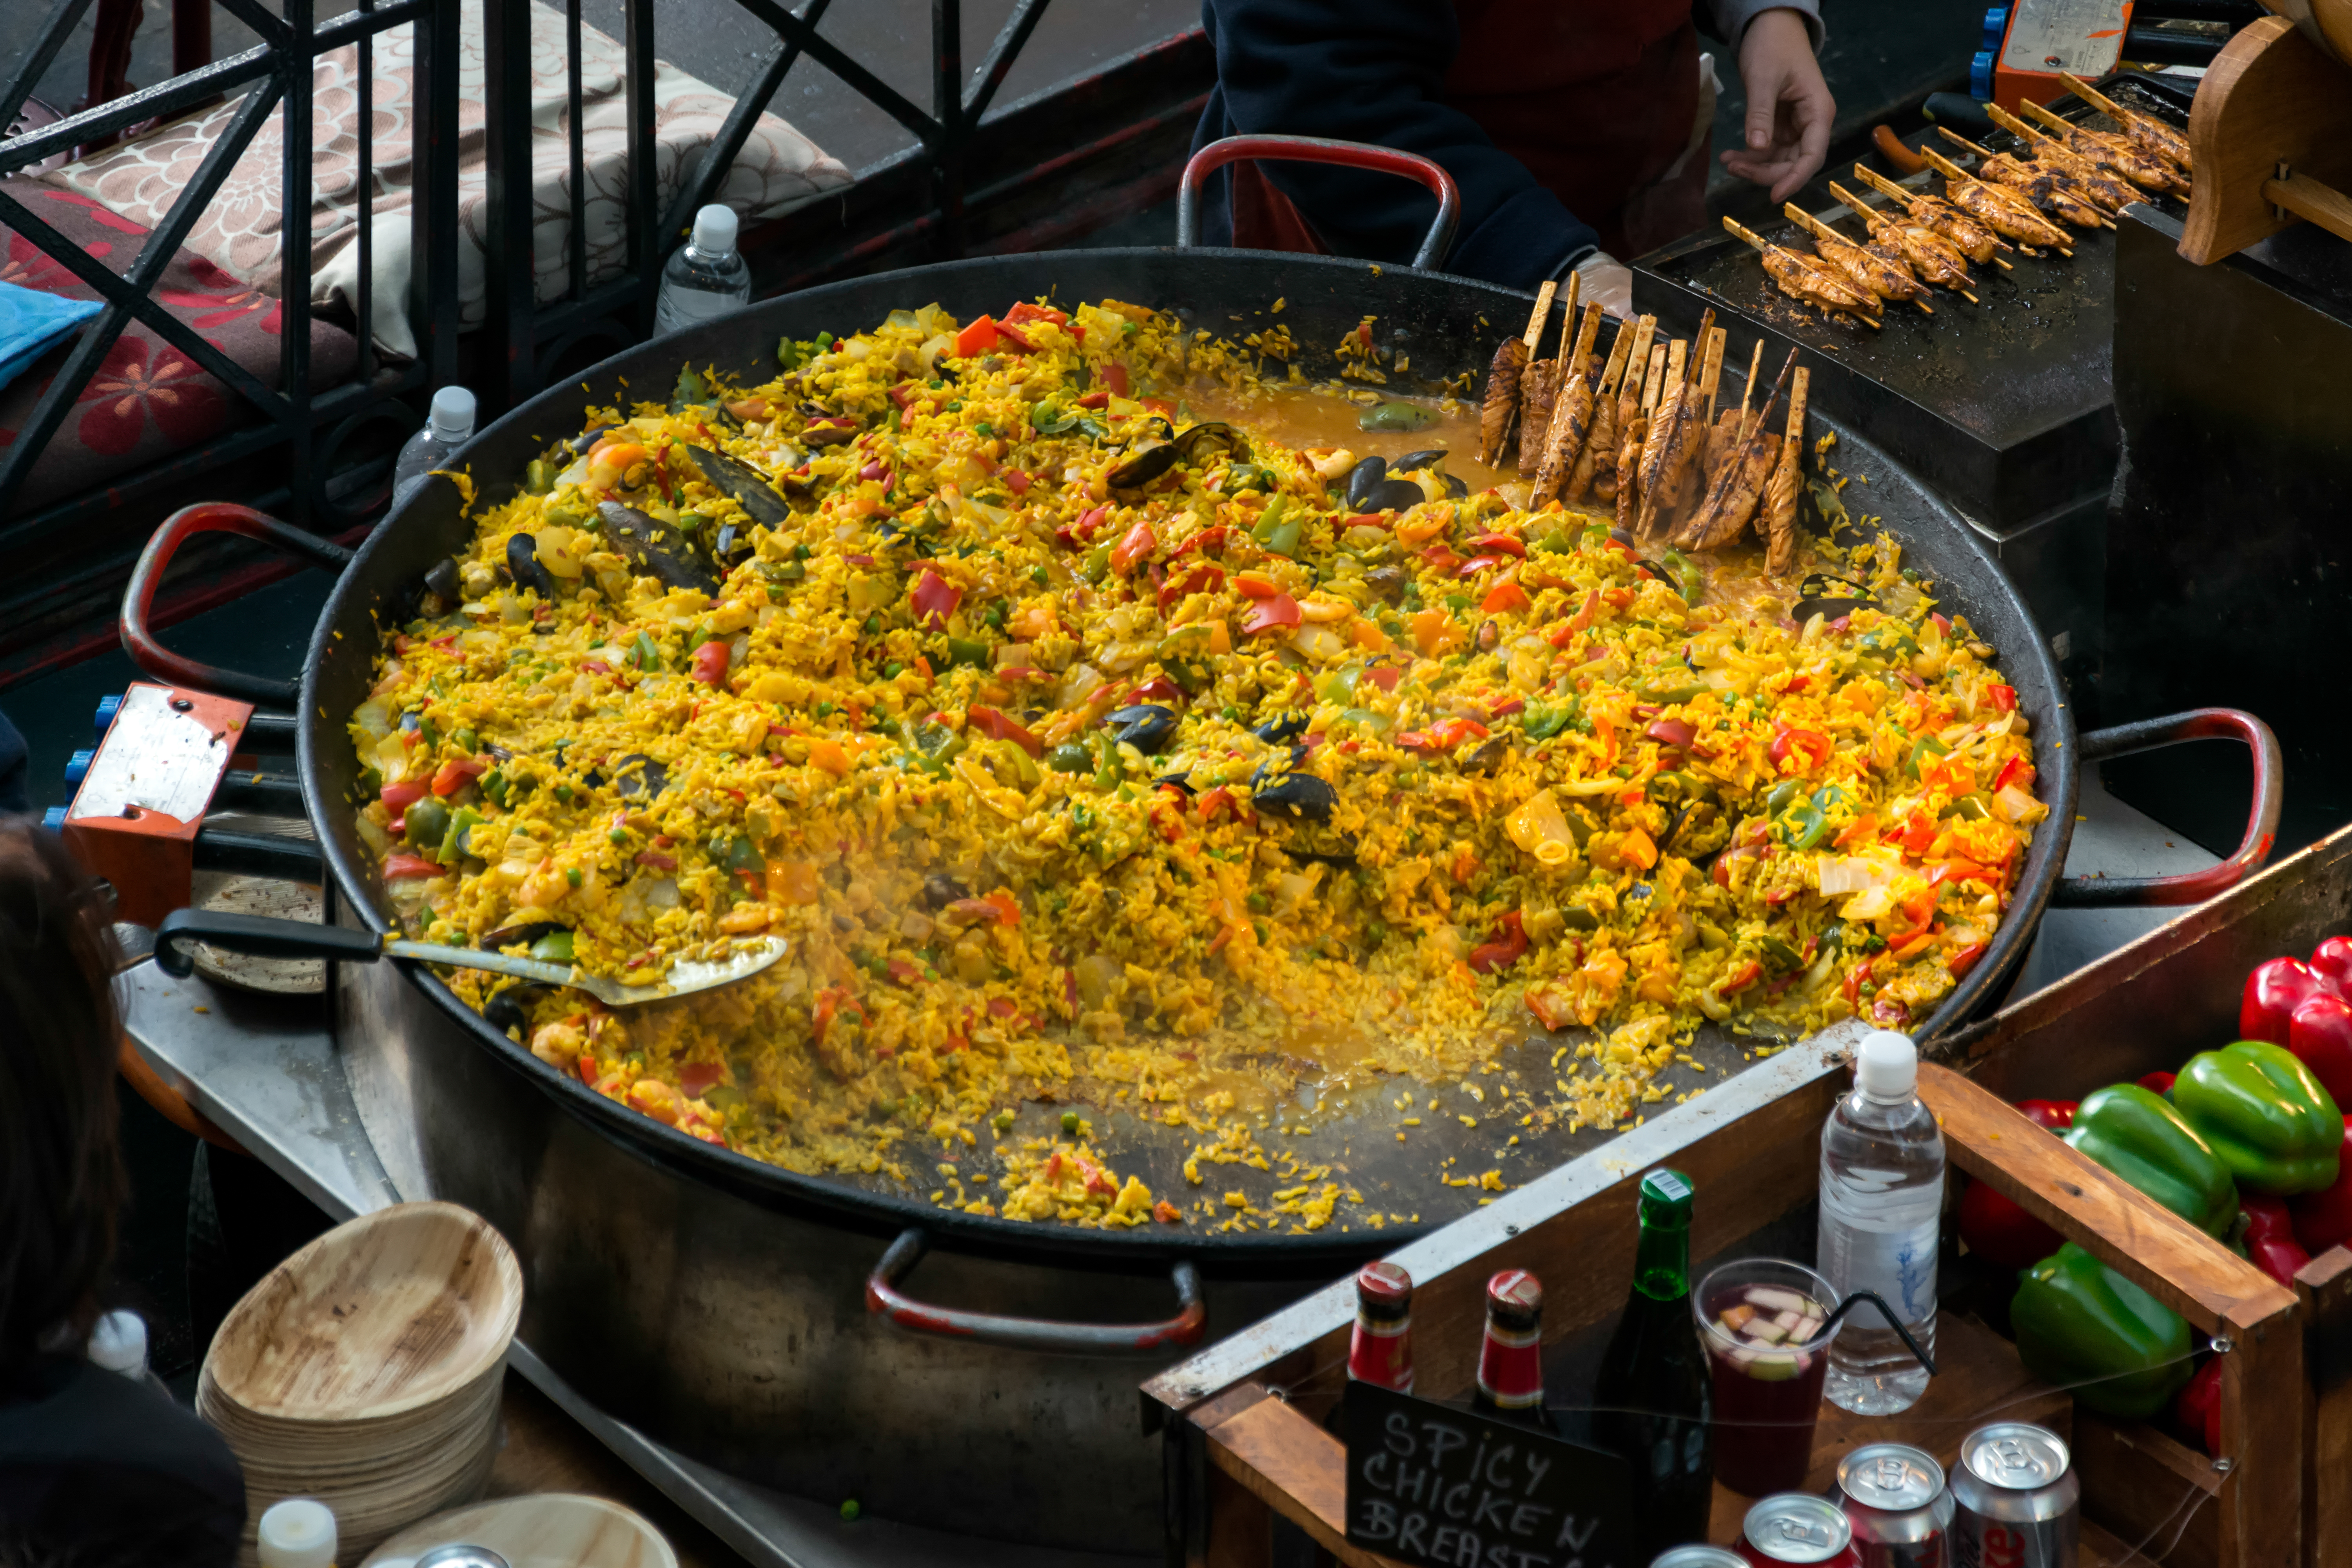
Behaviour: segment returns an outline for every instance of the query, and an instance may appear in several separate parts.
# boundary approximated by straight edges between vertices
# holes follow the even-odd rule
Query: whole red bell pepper
[[[2284,1046],[2288,1043],[2291,1020],[2294,1009],[2308,996],[2328,991],[2328,980],[2302,960],[2284,956],[2260,964],[2250,973],[2242,990],[2239,1033],[2242,1039],[2258,1040]]]
[[[2305,1064],[2340,1105],[2352,1102],[2352,1003],[2331,992],[2321,991],[2307,995],[2293,1008],[2284,1046]]]
[[[2209,1455],[2218,1456],[2221,1447],[2220,1434],[2221,1360],[2218,1355],[2210,1358],[2177,1396],[2172,1414],[2181,1428],[2200,1441]]]
[[[2054,1131],[2063,1131],[2071,1129],[2079,1102],[2074,1100],[2055,1101],[2044,1100],[2027,1100],[2015,1102],[2015,1108],[2039,1125]]]
[[[2332,936],[2323,940],[2314,950],[2308,961],[2309,966],[2341,992],[2352,984],[2352,936]]]
[[[2177,1073],[2160,1070],[2148,1073],[2137,1080],[2139,1086],[2159,1096],[2169,1095],[2177,1079]]]
[[[2311,1260],[2311,1255],[2299,1241],[2293,1227],[2288,1202],[2274,1195],[2243,1191],[2241,1195],[2242,1209],[2248,1221],[2245,1240],[2250,1260],[2277,1281],[2293,1289],[2295,1272]]]
[[[2024,1269],[2058,1250],[2065,1237],[2000,1193],[1982,1182],[1971,1182],[1962,1194],[1958,1215],[1958,1233],[1970,1250],[2004,1268]],[[2017,1102],[2016,1109],[2054,1134],[2071,1127],[2077,1102],[2032,1100]]]
[[[2347,1142],[2337,1180],[2328,1187],[2295,1196],[2288,1204],[2295,1239],[2313,1256],[2352,1239],[2352,1114],[2347,1114]]]

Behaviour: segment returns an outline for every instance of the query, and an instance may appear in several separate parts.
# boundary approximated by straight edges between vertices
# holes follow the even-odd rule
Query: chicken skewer
[[[2125,136],[2077,125],[2029,99],[2020,101],[2026,117],[2042,124],[2081,155],[2137,186],[2188,198],[2192,193],[2191,181],[2169,162]]]
[[[1809,378],[1809,371],[1798,370],[1792,389],[1787,426],[1781,439],[1779,459],[1764,489],[1762,526],[1767,539],[1766,572],[1774,577],[1785,577],[1795,562],[1798,530],[1797,513]]]
[[[1542,284],[1522,339],[1507,339],[1497,345],[1490,368],[1481,406],[1479,462],[1491,467],[1498,462],[1517,410],[1524,371],[1533,358],[1543,331],[1558,283],[1549,279]]]
[[[1618,385],[1627,364],[1633,336],[1630,327],[1619,326],[1612,352],[1597,383],[1591,428],[1560,497],[1566,504],[1574,505],[1587,493],[1604,460],[1609,464],[1612,479],[1616,452]]]
[[[1973,282],[1966,254],[1950,238],[1919,223],[1904,223],[1865,204],[1859,196],[1832,181],[1828,188],[1859,218],[1873,236],[1874,247],[1898,252],[1920,279],[1951,289],[1973,304],[1979,301],[1968,286]]]
[[[1740,402],[1737,407],[1725,410],[1710,432],[1704,465],[1705,480],[1701,495],[1710,497],[1722,473],[1747,437],[1753,416],[1752,398],[1759,378],[1763,343],[1760,337],[1754,348]]]
[[[1930,290],[1914,276],[1899,254],[1892,258],[1850,240],[1792,203],[1785,203],[1783,213],[1814,237],[1818,252],[1861,289],[1879,299],[1914,302],[1923,312],[1933,315],[1933,307],[1926,302]]]
[[[2048,220],[2023,195],[2006,187],[1972,177],[1929,147],[1920,152],[1931,168],[1947,177],[1947,197],[1962,209],[2025,247],[2040,244],[2072,258],[2067,235]]]
[[[1722,219],[1726,228],[1756,247],[1762,254],[1764,269],[1777,286],[1792,298],[1832,314],[1845,313],[1877,329],[1875,297],[1860,292],[1825,264],[1769,243],[1727,216]]]
[[[1530,496],[1530,508],[1539,508],[1557,497],[1572,468],[1591,425],[1596,388],[1586,369],[1602,310],[1598,300],[1588,303],[1572,344],[1564,342],[1560,357],[1560,384],[1550,425],[1544,436],[1543,454]]]
[[[1724,353],[1727,343],[1728,330],[1706,326],[1714,314],[1711,310],[1706,313],[1697,342],[1697,370],[1689,393],[1693,404],[1689,458],[1673,496],[1660,506],[1661,517],[1669,520],[1680,516],[1704,493],[1711,469],[1709,459],[1716,440],[1715,414]]]
[[[1989,261],[2007,270],[2011,265],[1995,252],[2011,247],[1996,231],[1939,197],[1897,184],[1858,163],[1853,167],[1856,176],[1874,189],[1903,205],[1914,223],[1951,242],[1968,258],[1979,264]]]
[[[1607,496],[1618,508],[1621,528],[1631,517],[1624,509],[1632,503],[1629,461],[1625,455],[1630,446],[1637,462],[1640,443],[1647,428],[1643,422],[1643,395],[1655,327],[1655,315],[1644,315],[1634,322],[1626,367],[1622,374],[1616,417],[1616,451],[1602,454],[1597,460],[1596,495],[1605,485]]]
[[[1676,536],[1675,542],[1688,548],[1715,549],[1737,540],[1756,510],[1780,441],[1766,427],[1797,360],[1797,350],[1791,349],[1761,410],[1750,419],[1743,419],[1743,437],[1739,446],[1712,482],[1705,501]]]
[[[2119,213],[2123,207],[2142,199],[2141,193],[2125,179],[2066,144],[2009,113],[1996,103],[1989,103],[1986,110],[1998,125],[2026,141],[2035,149],[2035,163],[2063,170],[2069,178],[2108,213]]]
[[[1619,452],[1615,502],[1618,529],[1630,533],[1640,506],[1639,468],[1657,397],[1663,386],[1667,352],[1662,345],[1649,351],[1645,371],[1639,386],[1635,417],[1626,424]]]
[[[1688,344],[1679,339],[1671,345],[1665,385],[1654,414],[1638,469],[1643,491],[1635,537],[1647,540],[1660,534],[1671,513],[1689,465],[1696,454],[1697,388],[1688,377]]]
[[[1958,135],[1948,127],[1938,126],[1939,133],[1948,141],[1981,160],[1976,175],[2017,192],[2038,209],[2081,228],[2114,227],[2112,221],[2088,188],[2060,164],[2023,161],[2006,153],[1998,154]]]
[[[1531,359],[1522,375],[1519,436],[1516,468],[1521,477],[1532,479],[1539,470],[1543,447],[1560,387],[1561,359]],[[1564,340],[1571,331],[1575,321],[1581,283],[1581,275],[1570,272],[1562,313]]]
[[[2189,142],[2179,131],[2157,119],[2125,107],[2072,74],[2060,72],[2061,79],[2075,95],[2102,110],[2121,124],[2134,142],[2185,173],[2193,174],[2194,169]]]

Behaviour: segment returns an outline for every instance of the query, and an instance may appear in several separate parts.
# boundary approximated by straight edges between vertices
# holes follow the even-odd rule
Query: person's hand
[[[1599,302],[1606,314],[1623,321],[1633,319],[1632,293],[1633,274],[1627,266],[1603,251],[1593,250],[1573,268],[1581,279],[1581,294],[1586,300]]]
[[[1739,69],[1747,98],[1745,147],[1724,152],[1722,164],[1740,177],[1769,187],[1772,201],[1784,201],[1818,171],[1823,163],[1834,113],[1834,102],[1814,58],[1805,18],[1797,11],[1777,8],[1759,13],[1749,24],[1739,45]]]

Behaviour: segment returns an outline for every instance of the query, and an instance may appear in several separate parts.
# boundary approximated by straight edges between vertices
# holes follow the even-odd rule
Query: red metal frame
[[[123,598],[119,630],[125,651],[141,668],[162,681],[234,695],[253,702],[290,708],[296,697],[295,682],[272,680],[215,667],[173,653],[155,639],[150,623],[154,601],[173,554],[190,539],[205,533],[225,532],[238,535],[300,557],[336,573],[351,561],[352,551],[243,506],[221,501],[191,506],[173,514],[151,538],[139,558]]]
[[[1201,184],[1212,172],[1240,160],[1295,161],[1338,165],[1398,175],[1423,184],[1439,199],[1438,214],[1411,265],[1424,269],[1435,268],[1450,247],[1462,209],[1458,185],[1441,164],[1420,155],[1372,144],[1304,136],[1263,134],[1226,137],[1200,149],[1186,163],[1179,186],[1178,246],[1188,247],[1197,243],[1196,214]]]
[[[2248,826],[2237,851],[2215,865],[2192,873],[2144,879],[2066,878],[2056,884],[2051,907],[2177,906],[2199,903],[2230,889],[2263,866],[2273,847],[2283,803],[2283,756],[2271,727],[2249,712],[2223,708],[2206,708],[2088,732],[2078,739],[2082,762],[2088,763],[2198,740],[2240,740],[2252,752],[2253,777]]]
[[[1206,1310],[1196,1268],[1189,1261],[1177,1261],[1171,1274],[1181,1304],[1178,1316],[1158,1322],[1132,1324],[1067,1323],[934,1306],[914,1300],[897,1287],[929,1250],[929,1235],[918,1226],[900,1234],[868,1277],[865,1296],[868,1310],[909,1331],[968,1340],[998,1347],[1064,1354],[1146,1354],[1201,1342],[1206,1329]]]

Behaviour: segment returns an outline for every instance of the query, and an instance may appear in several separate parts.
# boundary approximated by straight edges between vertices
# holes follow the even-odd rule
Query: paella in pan
[[[435,569],[349,727],[374,797],[359,820],[402,922],[431,940],[520,951],[637,981],[751,935],[784,937],[785,962],[728,991],[616,1015],[467,971],[450,983],[522,1047],[646,1114],[791,1170],[879,1173],[972,1212],[1086,1224],[1318,1226],[1347,1212],[1346,1173],[1292,1162],[1267,1129],[1297,1082],[1460,1082],[1506,1038],[1557,1030],[1553,1089],[1488,1107],[1506,1124],[1617,1125],[1663,1092],[1650,1081],[1706,1018],[1776,1044],[1854,1014],[1898,1026],[1948,992],[1990,942],[2039,817],[2028,727],[1987,646],[1907,574],[1892,541],[1812,542],[1776,577],[1749,546],[1647,560],[1609,524],[1475,463],[1475,408],[1383,399],[1370,343],[1344,388],[1284,377],[1279,328],[1232,345],[1146,308],[1108,300],[961,322],[926,307],[847,338],[784,344],[768,385],[713,386],[695,373],[550,444],[517,495],[480,506],[471,550]],[[1202,1155],[1285,1172],[1271,1205],[1234,1205],[1191,1165],[1189,1190],[1154,1193],[1091,1153],[1088,1114],[1109,1105],[1192,1131]],[[1005,1141],[1014,1104],[1064,1103],[1062,1139]]]

